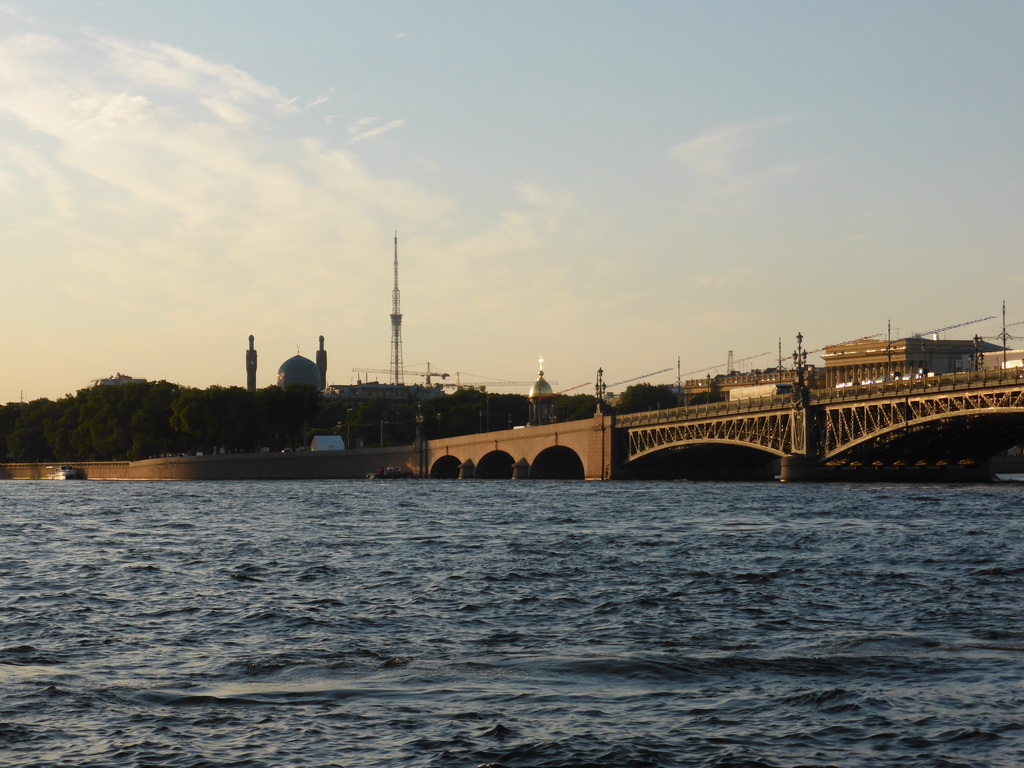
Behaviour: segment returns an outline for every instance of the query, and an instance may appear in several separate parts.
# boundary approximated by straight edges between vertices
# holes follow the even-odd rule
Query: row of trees
[[[54,401],[42,399],[26,403],[14,403],[0,407],[0,453],[9,461],[99,460],[138,459],[171,454],[221,451],[257,451],[262,445],[276,450],[303,445],[306,425],[314,419],[320,408],[320,395],[311,387],[268,388],[254,392],[237,387],[212,387],[203,391],[162,381],[90,388]]]
[[[529,399],[524,395],[491,393],[465,388],[448,395],[407,405],[399,405],[378,400],[356,407],[340,402],[326,402],[315,423],[316,431],[335,432],[343,435],[349,444],[366,446],[412,444],[418,425],[425,440],[510,428],[527,424],[529,417]],[[595,411],[594,397],[586,395],[568,396],[555,396],[554,416],[557,421],[569,421],[591,417]]]
[[[128,460],[187,453],[274,451],[304,448],[314,434],[342,434],[350,446],[405,445],[413,443],[418,428],[427,440],[500,429],[527,424],[530,404],[527,396],[466,390],[409,405],[396,405],[380,399],[357,407],[336,401],[325,402],[314,388],[294,385],[284,389],[273,386],[253,392],[239,387],[190,388],[162,381],[90,388],[54,401],[44,399],[0,406],[0,456],[4,461]],[[669,388],[640,384],[626,389],[615,408],[624,413],[674,405],[676,398]],[[593,395],[555,396],[554,420],[568,421],[592,417],[595,407]]]

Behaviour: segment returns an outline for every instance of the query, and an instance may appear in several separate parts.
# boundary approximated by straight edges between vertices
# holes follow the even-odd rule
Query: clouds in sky
[[[392,229],[416,229],[418,261],[453,277],[432,289],[432,296],[445,301],[461,292],[458,274],[469,263],[482,276],[491,270],[509,280],[506,258],[538,245],[556,230],[574,204],[570,197],[539,184],[522,185],[507,210],[494,212],[491,225],[457,234],[448,226],[457,204],[406,179],[376,175],[353,153],[315,134],[316,121],[302,113],[333,98],[333,88],[301,107],[297,100],[229,65],[161,43],[129,40],[92,32],[71,41],[32,32],[0,39],[0,119],[14,128],[0,144],[0,192],[21,253],[12,256],[43,271],[24,275],[29,280],[44,280],[62,295],[60,305],[83,328],[113,312],[133,319],[124,327],[106,332],[112,347],[119,332],[145,333],[149,327],[182,339],[201,337],[214,322],[222,335],[285,333],[292,339],[296,328],[324,327],[325,307],[344,305],[346,312],[330,317],[334,328],[359,336],[368,317],[375,323],[384,303],[374,291],[390,287],[386,245]],[[351,119],[347,144],[362,144],[404,127],[407,120]],[[181,372],[150,369],[148,375],[182,380]],[[207,370],[205,384],[224,375]]]
[[[10,326],[36,316],[34,330],[0,348],[0,370],[30,371],[36,382],[0,376],[0,403],[26,390],[57,395],[114,370],[201,386],[239,381],[239,362],[224,351],[254,333],[270,361],[323,332],[339,365],[385,366],[390,341],[391,237],[400,232],[406,357],[522,380],[543,350],[554,378],[582,380],[600,365],[634,375],[683,354],[703,366],[769,327],[770,342],[814,318],[823,343],[872,331],[857,318],[833,314],[834,297],[800,283],[838,284],[882,318],[916,311],[929,326],[952,273],[969,257],[976,274],[1016,274],[1007,255],[1019,252],[1018,103],[992,88],[992,71],[1011,83],[1024,64],[1013,42],[1020,11],[979,12],[953,22],[936,13],[916,36],[877,36],[892,10],[823,3],[786,15],[751,2],[745,11],[662,2],[648,15],[614,3],[593,14],[583,2],[521,8],[499,4],[405,5],[399,20],[387,4],[212,4],[203,19],[164,16],[170,6],[128,2],[35,4],[0,0],[0,72],[0,222],[5,270],[0,286],[0,320]],[[957,299],[973,304],[989,301],[992,288],[979,279],[958,287]],[[67,345],[58,366],[47,355],[71,328],[97,343]]]
[[[793,120],[781,118],[767,118],[747,123],[725,125],[708,129],[691,138],[672,147],[668,153],[675,162],[694,176],[705,190],[711,189],[723,194],[746,192],[776,180],[797,174],[804,168],[804,164],[795,162],[763,161],[765,153],[761,148],[767,136],[773,131],[785,128]]]
[[[402,127],[406,125],[408,121],[404,119],[394,120],[381,125],[377,125],[378,119],[375,117],[368,117],[354,121],[349,127],[349,136],[348,143],[353,144],[368,139],[374,138],[388,132]]]

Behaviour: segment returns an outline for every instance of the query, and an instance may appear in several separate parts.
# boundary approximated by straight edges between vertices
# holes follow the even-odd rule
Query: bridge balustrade
[[[821,404],[869,398],[880,395],[911,395],[954,390],[975,389],[1024,380],[1024,368],[1016,368],[958,372],[929,377],[861,384],[827,390],[821,389],[811,390],[811,404]]]
[[[725,415],[790,408],[793,402],[792,395],[778,395],[752,398],[736,401],[726,401],[668,409],[617,415],[616,426],[624,427],[652,425],[683,420],[693,420],[705,418],[712,418]]]

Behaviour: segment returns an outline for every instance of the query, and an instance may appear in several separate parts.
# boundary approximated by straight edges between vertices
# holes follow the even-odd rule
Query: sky
[[[899,337],[954,326],[947,339],[1000,334],[1004,300],[1009,333],[1024,329],[1024,198],[1024,4],[1014,0],[709,1],[296,0],[0,0],[0,403],[62,397],[114,373],[199,387],[245,385],[245,351],[252,333],[259,356],[258,387],[274,384],[279,364],[298,352],[311,359],[324,335],[330,383],[347,384],[390,364],[394,241],[397,232],[406,382],[418,382],[427,365],[465,383],[523,381],[500,390],[526,392],[542,358],[554,390],[590,394],[599,367],[610,390],[725,371],[730,352],[738,371],[771,366],[794,351],[798,331],[808,351],[873,334]]]

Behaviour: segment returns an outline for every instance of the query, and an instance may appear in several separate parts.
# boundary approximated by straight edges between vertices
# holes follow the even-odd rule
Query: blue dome
[[[321,383],[320,370],[314,362],[300,355],[296,355],[282,363],[278,371],[277,382],[278,386],[284,388],[292,384],[311,385],[319,390]]]

